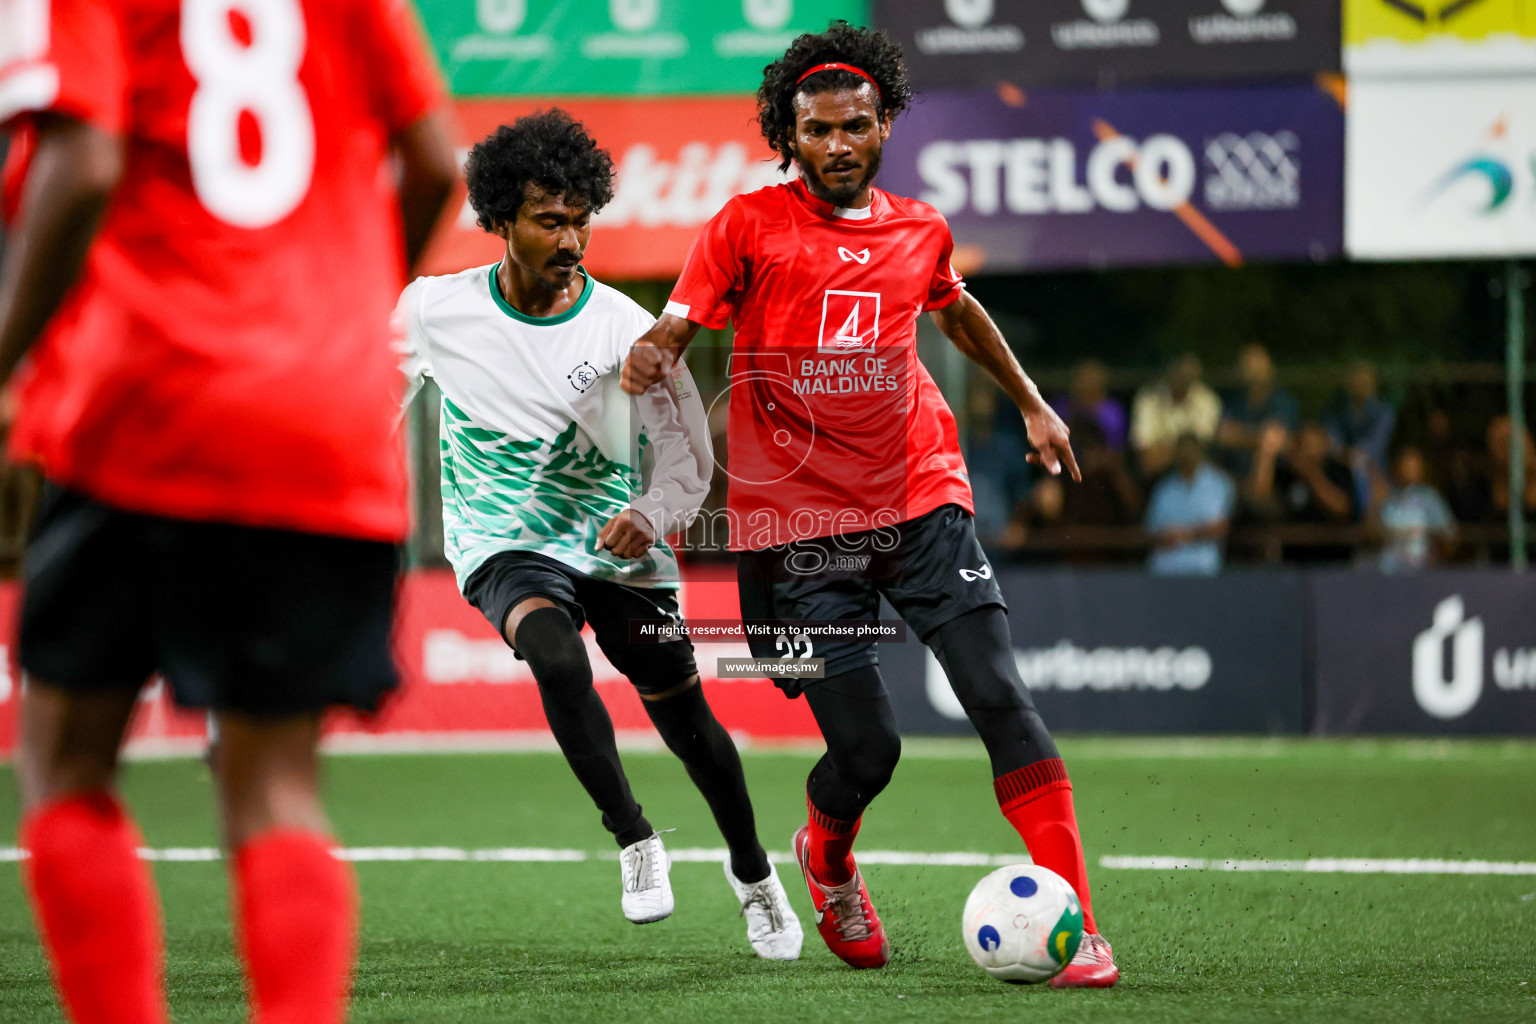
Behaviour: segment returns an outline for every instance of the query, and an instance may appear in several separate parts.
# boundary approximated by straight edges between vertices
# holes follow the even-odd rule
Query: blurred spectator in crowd
[[[1185,433],[1193,434],[1202,445],[1210,442],[1215,435],[1221,411],[1219,397],[1201,381],[1202,368],[1198,357],[1187,352],[1171,362],[1163,378],[1142,388],[1135,396],[1131,425],[1131,437],[1143,478],[1152,479],[1166,470],[1173,461],[1177,439]]]
[[[1221,570],[1225,540],[1234,503],[1233,487],[1227,476],[1207,461],[1202,441],[1192,432],[1186,432],[1177,438],[1174,447],[1174,469],[1160,480],[1152,490],[1145,526],[1154,543],[1147,567],[1154,573],[1169,575],[1213,575]]]
[[[1372,525],[1383,541],[1379,564],[1384,572],[1416,571],[1441,561],[1451,553],[1456,539],[1456,524],[1449,505],[1437,490],[1426,482],[1426,467],[1423,454],[1417,446],[1405,445],[1399,449],[1393,463],[1394,489],[1377,510]]]
[[[1299,416],[1297,401],[1289,392],[1277,386],[1275,369],[1268,350],[1255,342],[1246,346],[1240,355],[1238,365],[1242,387],[1225,396],[1217,436],[1223,463],[1241,478],[1246,477],[1251,468],[1253,453],[1258,444],[1261,430],[1269,423],[1280,424],[1288,433],[1296,428]]]
[[[1378,382],[1375,366],[1366,360],[1357,360],[1347,368],[1344,386],[1325,412],[1323,420],[1325,427],[1352,470],[1357,506],[1364,507],[1369,500],[1373,477],[1387,472],[1388,454],[1396,420],[1395,410],[1377,395]]]
[[[1510,478],[1512,421],[1507,414],[1500,414],[1490,421],[1486,434],[1487,447],[1486,502],[1485,518],[1490,521],[1502,523],[1507,520],[1511,502]],[[1525,484],[1522,504],[1527,520],[1536,515],[1536,448],[1530,430],[1526,429],[1523,434],[1523,443]]]
[[[1022,430],[1022,421],[1011,401],[1000,407],[997,389],[991,379],[972,379],[967,410],[965,460],[969,472],[975,510],[974,525],[977,536],[984,546],[991,546],[1000,540],[1015,506],[1028,492],[1033,473],[1026,457],[1029,449]]]
[[[1070,424],[1075,421],[1090,420],[1097,424],[1104,442],[1111,451],[1122,452],[1126,445],[1128,424],[1126,412],[1122,404],[1107,393],[1107,372],[1101,361],[1090,359],[1078,364],[1073,371],[1070,393],[1058,397],[1052,404],[1062,419]],[[1074,430],[1073,441],[1078,439]]]
[[[1264,521],[1303,524],[1347,524],[1355,520],[1357,507],[1352,470],[1333,452],[1333,443],[1326,429],[1316,421],[1304,421],[1288,441],[1284,428],[1275,423],[1263,428],[1245,487],[1245,497],[1256,517]],[[1353,551],[1348,544],[1293,544],[1284,545],[1284,558],[1296,561],[1332,561],[1349,559]]]
[[[1033,551],[1025,550],[1031,534],[1036,530],[1060,528],[1064,525],[1065,489],[1061,479],[1053,476],[1042,476],[1031,489],[1027,498],[1018,503],[1011,518],[1002,533],[999,544],[1011,561],[1054,562],[1060,557],[1060,552],[1052,549]]]
[[[1124,454],[1109,445],[1098,420],[1079,417],[1068,422],[1082,477],[1081,482],[1065,484],[1063,519],[1068,525],[1129,526],[1139,522],[1143,493],[1126,466]]]

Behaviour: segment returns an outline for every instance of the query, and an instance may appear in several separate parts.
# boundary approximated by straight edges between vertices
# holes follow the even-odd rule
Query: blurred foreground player
[[[442,490],[445,547],[462,591],[533,670],[548,722],[569,764],[621,848],[622,910],[634,924],[660,921],[674,911],[667,851],[633,795],[619,759],[611,720],[596,690],[580,627],[588,621],[605,656],[633,683],[654,726],[704,796],[730,849],[724,871],[747,921],[749,942],[765,959],[797,959],[803,931],[759,840],[738,752],[705,700],[689,639],[636,643],[631,630],[646,624],[668,630],[680,624],[677,560],[663,537],[687,525],[707,493],[712,463],[705,413],[690,375],[679,361],[668,378],[633,399],[620,388],[619,372],[634,338],[655,321],[624,294],[596,281],[580,264],[591,235],[591,217],[613,197],[612,160],[568,114],[556,109],[522,118],[474,146],[466,166],[470,201],[483,228],[505,240],[505,255],[498,264],[416,281],[402,293],[398,314],[406,373],[414,387],[431,375],[442,389]]]
[[[1065,427],[1022,370],[996,327],[950,266],[953,239],[933,207],[872,188],[892,120],[912,99],[900,49],[884,35],[835,22],[825,34],[800,36],[767,71],[758,95],[760,128],[787,166],[798,163],[800,180],[734,198],[702,229],[658,325],[638,340],[625,367],[626,388],[644,388],[660,378],[700,327],[735,324],[729,428],[730,510],[743,617],[762,620],[873,620],[882,594],[932,649],[989,752],[998,804],[1037,862],[1066,878],[1080,898],[1088,935],[1070,965],[1051,982],[1058,987],[1109,987],[1119,978],[1108,944],[1096,934],[1069,776],[1016,670],[1003,597],[973,531],[971,493],[952,414],[915,353],[916,318],[927,310],[955,346],[986,369],[1021,410],[1036,463],[1079,477]],[[886,938],[850,851],[864,810],[890,780],[901,745],[872,644],[811,641],[826,665],[823,681],[778,681],[791,696],[805,693],[828,747],[807,780],[809,823],[793,837],[823,937],[835,953],[855,967],[881,967],[889,957]],[[776,643],[753,640],[757,657],[774,657]]]
[[[79,1024],[166,1022],[157,900],[132,819],[113,791],[120,746],[142,685],[158,669],[182,706],[211,709],[220,729],[218,792],[231,875],[236,937],[258,1023],[339,1022],[345,1014],[358,906],[351,871],[334,857],[319,794],[316,750],[322,709],[333,704],[373,709],[396,683],[388,648],[398,547],[407,527],[404,472],[393,429],[399,389],[388,341],[388,313],[450,190],[456,172],[441,120],[441,87],[408,5],[399,0],[34,0],[1,7],[0,122],[21,129],[10,182],[18,216],[0,283],[0,382],[31,352],[10,453],[40,466],[49,484],[26,563],[19,657],[27,676],[19,750],[25,881],[66,1013]],[[386,174],[391,147],[400,155],[398,184]]]

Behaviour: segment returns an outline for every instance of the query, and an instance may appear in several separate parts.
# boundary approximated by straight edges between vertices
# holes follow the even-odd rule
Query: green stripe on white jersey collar
[[[578,265],[578,269],[586,280],[581,294],[573,306],[562,313],[548,317],[534,317],[521,312],[511,305],[503,296],[499,284],[498,272],[501,264],[499,262],[490,268],[488,284],[490,293],[495,303],[503,312],[517,321],[536,326],[555,326],[569,321],[581,312],[594,290],[595,281],[584,267]]]

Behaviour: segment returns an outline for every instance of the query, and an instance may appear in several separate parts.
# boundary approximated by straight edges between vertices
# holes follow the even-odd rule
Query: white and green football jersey
[[[631,299],[588,276],[578,303],[557,317],[537,318],[520,313],[502,298],[494,265],[445,276],[419,278],[404,290],[396,311],[396,335],[411,396],[430,375],[443,395],[440,429],[441,489],[446,554],[461,587],[488,557],[502,551],[536,552],[598,579],[639,587],[677,587],[676,555],[663,539],[638,559],[622,559],[596,547],[598,530],[620,511],[632,507],[647,517],[660,539],[688,524],[707,493],[712,461],[704,410],[687,369],[679,363],[670,379],[635,399],[620,390],[620,372],[630,347],[655,321]]]

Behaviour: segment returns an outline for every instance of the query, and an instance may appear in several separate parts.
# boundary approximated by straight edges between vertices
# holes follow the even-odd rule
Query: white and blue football
[[[974,961],[994,978],[1015,983],[1041,983],[1055,976],[1070,962],[1083,937],[1083,916],[1079,899],[1064,878],[1038,865],[1021,864],[1001,868],[984,877],[974,888],[964,907],[963,930],[964,945]]]

